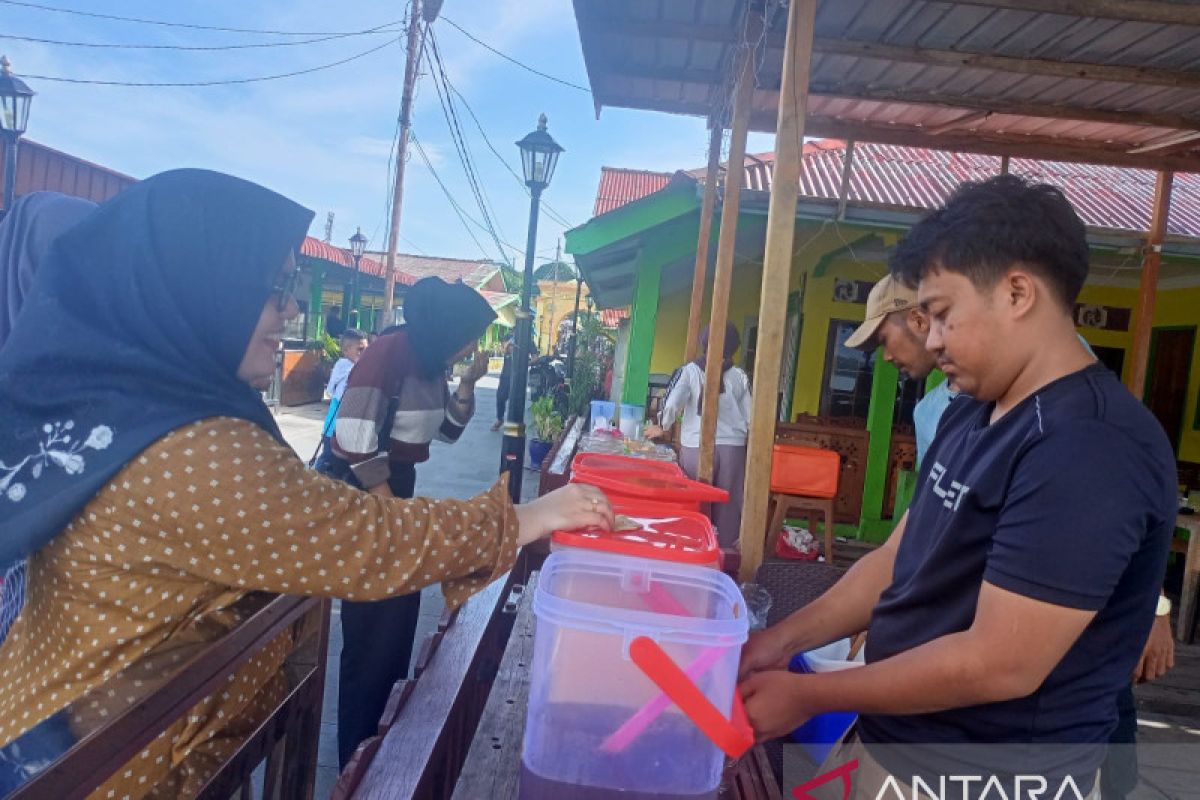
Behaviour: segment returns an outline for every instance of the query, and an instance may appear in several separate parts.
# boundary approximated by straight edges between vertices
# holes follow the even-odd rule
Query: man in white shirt
[[[348,328],[343,331],[339,341],[341,356],[332,369],[325,391],[331,401],[323,424],[322,443],[320,450],[320,459],[330,452],[330,439],[333,433],[341,398],[346,388],[351,371],[366,350],[369,342],[367,334],[355,328]]]

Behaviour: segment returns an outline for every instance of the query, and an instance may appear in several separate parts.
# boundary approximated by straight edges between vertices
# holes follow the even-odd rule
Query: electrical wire
[[[467,141],[460,124],[434,32],[427,28],[426,35],[430,45],[426,53],[436,91],[459,159],[469,186],[474,196],[486,229],[496,245],[505,263],[511,263],[503,248],[506,244],[515,250],[519,248],[503,241],[496,229],[494,219],[495,215],[486,194],[479,181],[477,172]]]
[[[43,81],[79,84],[130,87],[150,88],[184,87],[207,87],[223,85],[235,85],[276,80],[310,74],[343,65],[361,59],[379,51],[395,43],[394,39],[344,59],[311,68],[284,73],[244,78],[203,81],[155,82],[121,81],[76,78],[22,73],[21,77]]]
[[[443,15],[439,18],[447,23],[469,39],[498,56],[529,72],[549,80],[591,95],[591,90],[588,88],[538,70],[494,48],[465,30],[458,24]]]
[[[531,196],[531,192],[526,184],[523,176],[517,173],[507,160],[496,149],[487,135],[483,126],[465,97],[451,84],[450,89],[460,100],[475,124],[485,144],[488,148],[504,166],[507,170],[517,181],[527,196]],[[546,210],[548,216],[554,221],[565,228],[575,228],[574,224],[568,221],[551,206],[543,200],[540,205]]]
[[[490,260],[489,255],[467,223],[470,218],[460,206],[435,170],[430,160],[425,152],[414,130],[410,130],[410,139],[426,167],[441,189],[458,217],[464,228],[483,256]],[[474,220],[470,220],[477,226],[483,228],[482,224]]]
[[[326,31],[289,31],[241,28],[184,23],[83,11],[18,0],[0,0],[0,4],[93,18],[132,23],[199,30],[266,35],[297,36],[335,36],[354,35],[361,32],[349,31],[334,32]]]
[[[393,21],[370,29],[355,33],[333,34],[321,37],[287,41],[220,45],[135,44],[129,43],[102,43],[59,40],[7,34],[0,33],[0,39],[69,47],[107,49],[193,51],[221,51],[286,47],[314,44],[360,36],[382,34],[396,32],[391,28],[403,21]]]

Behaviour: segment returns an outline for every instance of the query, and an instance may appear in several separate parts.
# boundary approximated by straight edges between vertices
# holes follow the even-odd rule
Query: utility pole
[[[403,188],[411,121],[412,102],[419,68],[420,55],[423,49],[424,30],[422,20],[427,25],[435,20],[442,4],[439,0],[432,0],[424,5],[424,17],[422,0],[411,0],[411,12],[409,20],[407,43],[407,55],[400,112],[398,142],[386,261],[386,275],[384,301],[385,324],[390,326],[394,321],[394,301],[396,274],[396,263],[403,196]]]

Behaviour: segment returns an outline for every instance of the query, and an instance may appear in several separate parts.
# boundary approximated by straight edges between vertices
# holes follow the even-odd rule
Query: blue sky
[[[311,233],[322,237],[326,212],[335,212],[334,243],[342,245],[359,225],[376,249],[385,246],[385,205],[390,188],[388,164],[401,93],[404,53],[399,43],[343,66],[291,79],[207,88],[135,88],[80,85],[26,78],[36,92],[28,137],[139,178],[181,165],[222,170],[262,183],[312,208],[318,214]],[[590,95],[534,75],[499,58],[440,20],[434,27],[451,84],[468,100],[498,151],[520,170],[515,141],[534,128],[539,112],[548,114],[551,134],[567,149],[544,199],[567,220],[578,225],[590,217],[602,165],[668,170],[703,166],[707,139],[702,119],[609,108],[596,120]],[[18,74],[128,81],[201,81],[275,74],[331,63],[384,43],[385,36],[363,36],[289,47],[216,51],[93,49],[0,39]],[[45,4],[77,10],[214,26],[313,32],[365,30],[403,17],[403,3],[215,0],[146,1],[44,0]],[[544,72],[584,86],[588,84],[570,0],[445,0],[442,14],[493,46]],[[0,3],[0,33],[70,41],[198,46],[285,41],[289,38],[130,24]],[[496,247],[479,228],[472,228],[483,249],[473,242],[415,151],[408,164],[400,249],[444,256],[500,258]],[[462,107],[464,131],[503,240],[523,250],[529,202],[520,185],[488,149]],[[414,129],[444,182],[470,215],[480,218],[454,150],[431,79],[422,76],[414,114]],[[563,227],[542,214],[537,251],[539,260],[550,258]],[[771,149],[771,137],[752,136],[750,151]],[[521,264],[513,247],[507,254]]]

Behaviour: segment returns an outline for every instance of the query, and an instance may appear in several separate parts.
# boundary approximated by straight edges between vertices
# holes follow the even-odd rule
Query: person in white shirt
[[[333,433],[341,398],[346,388],[351,371],[369,345],[368,334],[354,328],[346,328],[339,337],[339,347],[342,355],[332,368],[325,392],[330,397],[330,404],[323,424],[321,444],[310,465],[319,465],[324,463],[327,455],[331,453],[330,442]]]
[[[736,547],[739,537],[746,458],[746,447],[751,407],[750,381],[745,371],[733,364],[732,358],[740,345],[740,336],[735,326],[730,322],[726,328],[723,348],[722,375],[715,442],[713,484],[729,493],[728,503],[712,504],[711,515],[722,548]],[[670,383],[657,426],[651,426],[647,431],[648,438],[656,438],[669,432],[677,420],[682,417],[680,436],[680,464],[689,477],[696,478],[698,473],[706,360],[703,355],[677,370]],[[710,331],[706,327],[700,338],[700,351],[706,354]]]

